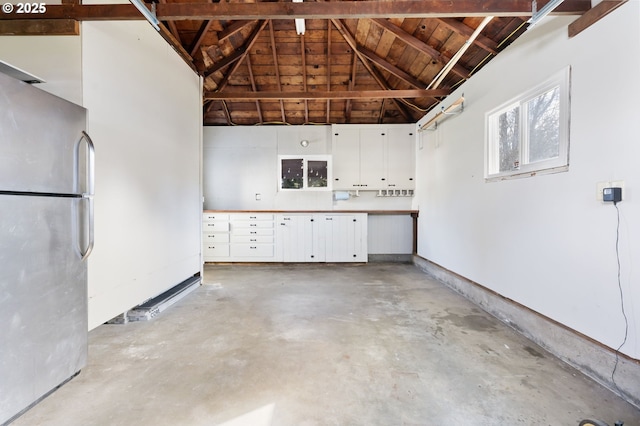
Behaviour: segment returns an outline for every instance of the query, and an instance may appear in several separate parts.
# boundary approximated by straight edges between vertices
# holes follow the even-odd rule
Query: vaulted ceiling
[[[213,0],[159,0],[148,6],[161,22],[160,32],[190,66],[204,78],[203,120],[205,125],[373,123],[408,123],[417,121],[466,80],[470,78],[527,30],[532,13],[543,8],[548,1],[541,0],[534,6],[531,0],[420,0],[306,1]],[[141,19],[141,14],[130,5],[82,5],[76,0],[64,0],[61,6],[49,6],[46,15],[34,17],[71,25],[80,20],[104,20]],[[591,8],[591,0],[564,0],[552,13],[581,16],[572,32],[577,33],[626,0],[605,0],[597,7]],[[303,35],[296,31],[295,19],[303,20],[305,28]],[[6,24],[7,16],[0,16],[0,32],[7,33]]]

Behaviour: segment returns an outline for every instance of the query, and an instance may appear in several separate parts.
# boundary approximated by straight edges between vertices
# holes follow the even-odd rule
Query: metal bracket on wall
[[[441,106],[441,111],[438,113],[419,128],[419,131],[428,130],[436,130],[438,123],[444,121],[450,116],[457,115],[463,112],[464,108],[464,96],[462,96],[447,108]]]

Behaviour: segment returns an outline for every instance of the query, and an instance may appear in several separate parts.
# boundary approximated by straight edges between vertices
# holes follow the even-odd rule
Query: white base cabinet
[[[366,262],[368,257],[367,246],[367,213],[252,213],[205,213],[203,219],[203,257],[205,262]]]

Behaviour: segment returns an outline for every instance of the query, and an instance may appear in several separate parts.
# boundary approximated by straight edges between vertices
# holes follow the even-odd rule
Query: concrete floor
[[[101,326],[90,333],[89,364],[82,373],[17,420],[13,425],[249,425],[253,426],[280,425],[577,425],[584,417],[596,417],[611,423],[620,418],[627,426],[640,425],[640,411],[561,362],[414,267],[406,264],[375,263],[364,265],[230,265],[205,267],[204,285],[150,322]]]

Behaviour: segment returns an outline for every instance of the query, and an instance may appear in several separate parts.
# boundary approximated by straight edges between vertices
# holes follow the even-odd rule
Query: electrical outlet
[[[618,187],[622,189],[622,201],[625,197],[625,192],[624,183],[623,179],[618,181],[612,181],[598,182],[596,192],[596,200],[604,203],[603,198],[603,192],[604,188],[609,188]]]

